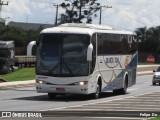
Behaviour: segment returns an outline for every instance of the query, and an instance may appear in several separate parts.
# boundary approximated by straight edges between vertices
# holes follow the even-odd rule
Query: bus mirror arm
[[[87,52],[87,61],[92,61],[92,58],[93,46],[91,43],[88,47]]]

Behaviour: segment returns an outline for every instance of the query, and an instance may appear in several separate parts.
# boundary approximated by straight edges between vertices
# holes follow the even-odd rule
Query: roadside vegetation
[[[138,65],[160,65],[157,63],[149,63],[141,61],[140,62],[139,60]]]
[[[37,40],[39,35],[39,32],[44,28],[41,28],[37,30],[25,30],[21,28],[18,27],[6,26],[4,24],[0,24],[0,40],[7,41],[9,40],[13,40],[15,42],[15,46],[18,47],[23,47],[27,46],[30,41]]]
[[[149,118],[146,120],[160,120],[160,117],[155,117],[153,118]]]
[[[9,74],[0,75],[0,78],[3,79],[8,82],[14,81],[18,81],[31,80],[35,79],[35,68],[33,67],[27,67],[29,68],[25,68],[14,71],[16,72],[7,73]]]

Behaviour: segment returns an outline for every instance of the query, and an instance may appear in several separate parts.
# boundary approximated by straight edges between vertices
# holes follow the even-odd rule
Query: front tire
[[[152,85],[156,85],[156,83],[154,82],[152,82]]]
[[[93,93],[93,97],[94,99],[98,99],[100,97],[101,89],[99,82],[98,84],[97,82],[96,89],[95,93]]]
[[[56,96],[56,94],[52,93],[48,93],[49,100],[50,99],[54,99]]]

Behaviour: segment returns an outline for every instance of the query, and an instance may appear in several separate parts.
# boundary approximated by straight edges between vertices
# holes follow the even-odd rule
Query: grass
[[[35,68],[33,67],[28,67],[30,68],[25,68],[14,71],[16,72],[7,73],[9,74],[0,75],[0,79],[1,78],[9,82],[14,81],[18,81],[31,80],[35,79]]]
[[[150,118],[146,120],[160,120],[160,117],[153,117],[155,118]]]
[[[155,65],[159,63],[149,63],[140,61],[139,60],[138,65]]]

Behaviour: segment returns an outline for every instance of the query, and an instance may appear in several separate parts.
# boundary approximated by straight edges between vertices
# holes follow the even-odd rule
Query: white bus
[[[68,23],[56,27],[45,29],[40,33],[40,38],[37,42],[38,48],[37,52],[36,71],[36,89],[38,93],[48,93],[49,98],[53,98],[57,95],[62,94],[85,94],[83,95],[91,94],[95,98],[99,98],[100,92],[112,91],[119,94],[125,94],[128,87],[133,86],[136,82],[136,72],[138,57],[137,47],[137,43],[134,32],[114,29],[108,26],[104,26],[89,24],[82,24]]]

